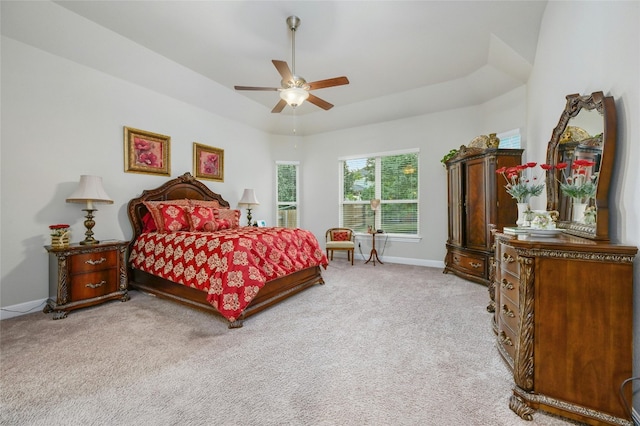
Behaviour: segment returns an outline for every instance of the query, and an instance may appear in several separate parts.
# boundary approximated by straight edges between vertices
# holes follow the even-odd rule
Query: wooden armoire
[[[496,227],[500,229],[506,226],[514,226],[517,219],[517,203],[506,191],[504,178],[495,171],[502,167],[511,167],[521,164],[523,149],[474,148],[462,146],[456,155],[446,162],[448,181],[448,237],[446,245],[445,273],[451,272],[459,276],[488,286],[490,282],[490,260],[493,255],[493,245],[491,228]]]

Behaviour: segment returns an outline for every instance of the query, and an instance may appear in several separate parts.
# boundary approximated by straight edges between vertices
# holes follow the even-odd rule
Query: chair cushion
[[[326,242],[326,248],[329,249],[352,249],[356,246],[355,245],[353,241],[330,241]]]
[[[331,240],[334,241],[348,241],[352,238],[350,238],[350,233],[349,231],[341,230],[336,230],[331,232]]]

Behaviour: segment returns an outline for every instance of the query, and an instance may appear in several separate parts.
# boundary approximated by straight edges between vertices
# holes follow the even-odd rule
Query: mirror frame
[[[615,156],[617,133],[617,120],[615,104],[613,97],[606,96],[600,91],[589,95],[573,94],[566,96],[567,102],[563,112],[548,144],[546,162],[554,166],[559,162],[559,153],[560,141],[569,123],[570,119],[577,116],[581,110],[597,110],[603,117],[602,152],[596,194],[594,202],[596,209],[596,224],[585,224],[567,220],[558,222],[557,226],[567,233],[585,238],[609,241],[609,192]],[[560,202],[560,189],[559,180],[561,176],[560,172],[554,167],[553,172],[547,173],[546,185],[547,191],[547,211],[558,210]]]

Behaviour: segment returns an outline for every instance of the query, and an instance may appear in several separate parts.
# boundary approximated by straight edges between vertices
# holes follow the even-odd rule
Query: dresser
[[[98,304],[108,300],[119,299],[123,301],[129,300],[127,271],[125,258],[128,241],[106,241],[93,245],[72,244],[64,248],[45,247],[49,253],[49,292],[50,296],[44,309],[45,313],[54,312],[53,319],[61,319],[66,317],[69,311]]]
[[[448,237],[446,245],[445,272],[450,272],[467,279],[486,285],[490,284],[490,260],[493,255],[493,244],[490,226],[492,224],[501,229],[505,226],[514,226],[517,218],[517,203],[506,191],[504,178],[496,174],[496,170],[502,167],[511,167],[521,164],[522,149],[489,149],[461,147],[457,155],[446,162],[448,182]]]
[[[552,237],[513,236],[495,232],[495,309],[493,320],[498,350],[513,372],[514,388],[509,403],[510,408],[524,419],[531,420],[535,411],[539,409],[593,425],[632,425],[631,420],[620,399],[619,388],[623,381],[632,376],[633,261],[638,248],[562,234]],[[625,398],[631,402],[631,389],[627,386]]]

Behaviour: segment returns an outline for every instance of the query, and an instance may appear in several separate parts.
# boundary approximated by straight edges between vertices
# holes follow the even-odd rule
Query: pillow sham
[[[206,207],[213,208],[222,208],[217,200],[205,200],[189,199],[189,202],[190,206]]]
[[[160,207],[165,232],[189,231],[190,225],[185,206],[170,204],[162,204]]]
[[[219,223],[222,219],[228,221],[230,229],[234,229],[239,227],[240,219],[240,210],[234,209],[214,209],[213,211],[215,220]]]
[[[163,212],[161,210],[161,206],[169,206],[171,205],[180,207],[184,213],[184,208],[189,205],[189,200],[185,199],[175,199],[177,200],[155,201],[144,201],[143,203],[147,208],[153,219],[158,232],[165,233],[167,232],[163,216]],[[174,213],[179,214],[179,211]],[[189,229],[188,225],[186,229]]]
[[[190,227],[190,231],[200,232],[204,230],[205,224],[212,222],[215,224],[215,218],[214,214],[213,209],[208,207],[196,206],[190,205],[188,208],[189,213]]]

